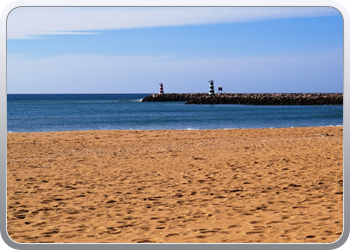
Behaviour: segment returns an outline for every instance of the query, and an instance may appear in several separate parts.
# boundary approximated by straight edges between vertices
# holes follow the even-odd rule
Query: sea
[[[231,104],[205,105],[188,105],[183,102],[141,102],[142,98],[150,94],[144,94],[7,94],[7,133],[29,132],[73,131],[92,130],[162,130],[166,129],[177,130],[229,129],[254,128],[279,128],[302,127],[337,126],[343,126],[343,105],[291,106],[272,106]]]

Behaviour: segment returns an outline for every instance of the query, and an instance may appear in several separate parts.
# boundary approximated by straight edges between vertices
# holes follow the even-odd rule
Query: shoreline
[[[49,133],[70,132],[74,132],[103,131],[190,131],[194,130],[195,131],[216,130],[234,130],[245,129],[249,130],[254,129],[278,129],[299,128],[317,128],[321,127],[325,128],[330,127],[342,127],[345,125],[329,125],[325,126],[310,126],[292,127],[294,126],[288,127],[272,127],[266,128],[268,127],[254,128],[229,128],[209,129],[194,129],[190,128],[184,129],[148,129],[150,130],[140,129],[120,130],[101,129],[97,130],[92,130],[94,129],[88,130],[78,130],[58,131],[48,131],[28,132],[14,132],[10,131],[6,133],[8,134],[29,133]]]
[[[7,133],[7,230],[12,240],[22,243],[216,243],[332,243],[340,238],[343,228],[343,126],[328,127],[303,127],[270,129],[170,130],[116,130],[22,133]]]

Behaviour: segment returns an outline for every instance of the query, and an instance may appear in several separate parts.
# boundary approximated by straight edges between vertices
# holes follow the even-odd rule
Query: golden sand
[[[330,243],[335,241],[341,236],[343,228],[343,127],[319,127],[313,128],[257,129],[174,131],[86,131],[35,133],[8,133],[7,172],[7,222],[8,234],[14,241],[22,243],[35,242],[116,243],[157,242],[172,243],[218,243],[279,242],[300,243],[309,242]]]

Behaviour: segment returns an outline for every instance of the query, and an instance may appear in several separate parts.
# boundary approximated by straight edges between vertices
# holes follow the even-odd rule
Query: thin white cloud
[[[157,27],[164,27],[190,25],[196,25],[241,22],[248,22],[284,18],[293,18],[341,15],[336,9],[329,7],[19,7],[10,12],[7,22],[7,39],[22,39],[37,38],[43,35],[62,34],[92,34],[92,31]]]

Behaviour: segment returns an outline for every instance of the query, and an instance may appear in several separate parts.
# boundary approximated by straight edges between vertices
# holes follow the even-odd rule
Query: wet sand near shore
[[[207,243],[332,243],[340,238],[343,228],[343,126],[331,127],[267,129],[129,131],[84,131],[33,133],[7,133],[7,222],[8,234],[15,242],[24,243],[53,242],[58,243]]]

